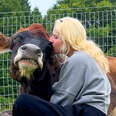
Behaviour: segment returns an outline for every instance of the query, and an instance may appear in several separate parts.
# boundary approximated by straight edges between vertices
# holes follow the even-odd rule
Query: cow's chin
[[[21,77],[26,77],[27,80],[30,80],[30,78],[34,71],[38,68],[38,64],[36,63],[32,60],[22,60],[18,62],[19,72],[20,70]]]

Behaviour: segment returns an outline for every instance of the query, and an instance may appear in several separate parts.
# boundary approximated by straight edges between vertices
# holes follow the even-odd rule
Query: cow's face
[[[47,63],[48,62],[51,55],[53,51],[53,47],[51,43],[47,40],[49,40],[49,36],[47,32],[42,25],[38,23],[39,24],[33,24],[26,28],[20,28],[16,34],[15,34],[11,37],[7,37],[0,33],[0,53],[1,53],[5,52],[9,50],[12,51],[12,57],[10,69],[11,75],[12,78],[16,80],[21,81],[23,77],[26,77],[29,81],[30,77],[34,77],[33,73],[34,74],[36,74],[39,76],[38,74],[42,72],[44,70]]]
[[[19,81],[24,77],[29,80],[31,76],[32,76],[35,71],[42,71],[44,63],[46,63],[46,61],[48,61],[53,50],[52,44],[45,38],[45,36],[40,33],[37,34],[39,35],[32,35],[34,34],[30,31],[26,31],[24,32],[20,32],[13,36],[12,39],[10,46],[10,48],[12,52],[12,56],[11,67],[10,71],[13,78]]]

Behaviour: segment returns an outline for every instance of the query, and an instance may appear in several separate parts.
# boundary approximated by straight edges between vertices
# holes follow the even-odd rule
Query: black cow
[[[25,29],[23,29],[21,28],[18,32],[8,39],[4,37],[2,37],[7,44],[6,45],[8,46],[3,47],[5,45],[2,45],[2,47],[4,50],[8,48],[12,51],[11,65],[10,68],[11,77],[21,83],[21,87],[20,92],[23,93],[32,94],[40,97],[48,101],[52,93],[51,88],[52,84],[56,79],[57,81],[56,75],[55,77],[53,73],[55,72],[55,75],[58,70],[56,70],[53,64],[54,60],[53,56],[53,47],[51,43],[51,42],[48,41],[49,37],[47,32],[45,30],[42,25],[38,24],[32,24],[32,25]]]

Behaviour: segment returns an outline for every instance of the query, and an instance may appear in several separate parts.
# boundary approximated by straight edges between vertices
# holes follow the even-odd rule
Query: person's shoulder
[[[74,52],[74,53],[70,58],[69,56],[68,61],[73,62],[85,63],[89,61],[88,60],[92,59],[91,58],[88,54],[82,51],[78,51]]]
[[[71,57],[68,57],[67,62],[66,60],[66,64],[68,64],[70,66],[76,66],[74,67],[78,66],[76,67],[83,66],[87,65],[88,60],[88,56],[85,52],[81,51],[76,51],[76,53],[75,51]]]

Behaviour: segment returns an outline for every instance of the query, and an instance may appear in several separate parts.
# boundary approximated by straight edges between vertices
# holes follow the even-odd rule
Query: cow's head
[[[27,28],[22,28],[15,34],[12,37],[8,38],[6,37],[1,34],[0,39],[0,51],[2,52],[8,50],[8,49],[12,51],[12,57],[10,69],[11,75],[13,79],[20,81],[22,81],[23,78],[25,78],[28,80],[30,80],[31,76],[32,78],[34,74],[37,73],[41,72],[46,64],[48,62],[53,51],[53,49],[52,44],[48,41],[49,37],[48,33],[45,30],[41,24],[33,24]]]

